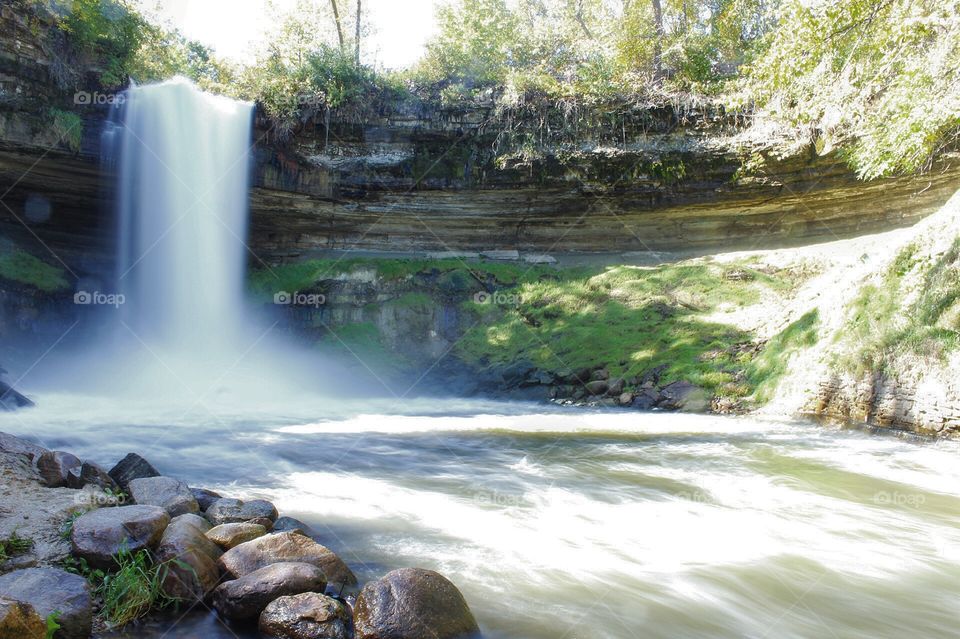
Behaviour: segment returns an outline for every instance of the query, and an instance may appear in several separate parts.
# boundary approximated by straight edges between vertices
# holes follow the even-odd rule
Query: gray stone
[[[36,460],[37,469],[45,486],[53,488],[66,486],[69,474],[74,470],[79,470],[82,465],[81,460],[70,453],[61,451],[45,451]]]
[[[292,532],[282,532],[263,536],[241,544],[225,552],[219,561],[221,567],[226,573],[235,577],[241,577],[270,564],[282,562],[303,562],[312,564],[322,569],[329,583],[351,585],[357,584],[357,579],[350,569],[335,553],[308,537]]]
[[[230,549],[238,545],[265,535],[267,531],[265,527],[259,524],[244,522],[236,522],[219,525],[206,532],[206,537],[219,546],[225,549]]]
[[[188,486],[181,481],[168,477],[159,476],[134,479],[129,482],[127,489],[133,501],[137,504],[159,506],[164,508],[173,517],[188,513],[196,513],[200,511],[199,506]]]
[[[711,409],[712,398],[705,390],[691,383],[684,381],[676,381],[662,388],[660,392],[661,398],[658,407],[670,410],[679,410],[685,412],[705,412]]]
[[[478,636],[479,627],[464,598],[455,585],[437,572],[416,568],[406,568],[393,571],[378,580],[366,583],[356,601],[354,609],[357,639],[462,639]]]
[[[216,501],[222,498],[222,495],[214,491],[201,488],[191,487],[190,489],[200,508],[200,510],[205,511]]]
[[[486,251],[481,251],[480,254],[481,257],[493,260],[502,260],[515,261],[520,259],[519,251],[515,250],[490,250]]]
[[[45,619],[55,612],[59,612],[57,620],[61,628],[55,635],[55,639],[86,639],[90,636],[92,624],[92,604],[89,586],[86,579],[78,575],[54,568],[29,568],[8,573],[0,577],[0,596],[30,604],[41,618]]]
[[[527,254],[523,256],[523,260],[527,263],[534,264],[557,264],[557,259],[552,256],[545,254]]]
[[[98,465],[91,462],[83,462],[79,469],[72,469],[68,474],[66,483],[68,488],[80,489],[88,485],[94,485],[102,489],[115,493],[119,492],[119,487],[104,469]]]
[[[15,600],[0,597],[0,638],[9,639],[46,639],[46,625],[45,621],[30,604]]]
[[[624,385],[624,380],[620,378],[608,381],[608,386],[607,393],[611,396],[618,396],[623,393]]]
[[[26,457],[29,461],[33,461],[46,451],[46,449],[27,440],[4,432],[0,432],[0,452],[10,453]]]
[[[203,514],[214,525],[229,523],[245,522],[259,518],[266,518],[273,522],[278,518],[277,510],[270,502],[263,500],[252,500],[245,502],[237,499],[227,498],[221,498],[210,505]]]
[[[279,597],[268,605],[260,615],[259,629],[262,634],[275,639],[352,639],[352,618],[349,610],[340,602],[332,598],[316,592],[308,592],[300,594]]]
[[[133,552],[154,547],[159,541],[170,520],[168,513],[163,508],[146,505],[132,505],[128,506],[101,508],[85,513],[76,520],[72,526],[71,539],[74,554],[85,559],[92,567],[106,569],[114,568],[115,562],[114,557],[123,549]]]
[[[587,393],[593,396],[599,396],[603,395],[607,392],[608,386],[607,382],[603,380],[594,380],[596,381],[591,381],[585,384],[584,387]]]
[[[110,475],[114,480],[122,489],[126,490],[130,481],[137,479],[160,476],[160,474],[146,459],[135,453],[128,453],[125,457],[116,464],[109,472]]]
[[[238,620],[257,618],[269,603],[282,596],[318,591],[322,592],[326,586],[326,581],[323,571],[315,565],[299,562],[281,562],[268,565],[234,580],[223,583],[214,590],[212,597],[213,604],[220,615],[228,619]]]

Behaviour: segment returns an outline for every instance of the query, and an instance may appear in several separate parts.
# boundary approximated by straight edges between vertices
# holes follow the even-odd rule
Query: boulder
[[[216,501],[222,498],[222,495],[214,491],[201,488],[191,487],[190,489],[194,497],[197,501],[201,511],[205,511]]]
[[[67,487],[75,489],[81,489],[88,485],[94,485],[102,489],[111,491],[113,493],[119,492],[119,487],[106,471],[98,465],[91,462],[83,462],[79,469],[75,468],[68,472],[67,481],[66,480]]]
[[[221,498],[212,503],[206,510],[204,515],[215,526],[219,524],[245,522],[259,518],[266,518],[272,521],[276,520],[278,516],[277,510],[270,502],[263,500],[251,500],[246,502],[230,498]]]
[[[46,639],[46,625],[45,621],[30,604],[6,598],[0,597],[0,637],[12,639]]]
[[[219,546],[225,549],[230,549],[238,545],[265,535],[267,531],[263,525],[244,522],[238,522],[218,525],[207,531],[206,537]]]
[[[354,608],[356,639],[463,639],[479,635],[479,627],[464,598],[455,585],[438,573],[428,570],[416,568],[407,568],[393,571],[378,580],[366,583],[358,597]]]
[[[46,449],[27,440],[4,432],[0,432],[0,452],[10,453],[26,457],[28,461],[33,461],[46,451]]]
[[[219,563],[224,572],[235,577],[241,577],[268,565],[281,562],[302,562],[311,564],[320,568],[326,576],[328,582],[335,584],[353,585],[357,584],[357,579],[349,568],[335,553],[308,537],[292,532],[282,532],[263,536],[241,544],[229,550],[220,558]]]
[[[585,389],[588,394],[594,396],[600,396],[606,394],[608,387],[607,381],[602,380],[596,380],[585,383]]]
[[[634,395],[629,392],[621,393],[617,400],[619,405],[624,406],[630,406],[634,399]]]
[[[630,405],[633,408],[640,410],[649,410],[653,409],[661,398],[659,393],[656,389],[650,388],[643,388],[633,399]]]
[[[166,571],[162,585],[162,589],[167,596],[184,601],[202,601],[220,582],[220,570],[216,563],[221,553],[219,547],[212,543],[194,523],[185,518],[194,515],[184,515],[174,519],[166,529],[155,552],[157,560],[166,564]]]
[[[327,585],[323,571],[315,565],[299,562],[281,562],[268,565],[234,580],[223,583],[214,590],[212,597],[213,604],[222,617],[233,620],[251,619],[259,616],[269,603],[282,596],[314,591],[323,591]]]
[[[62,627],[54,634],[55,639],[88,639],[91,633],[92,621],[92,605],[90,591],[87,580],[81,576],[54,568],[30,568],[11,572],[0,576],[0,597],[16,600],[30,605],[43,620],[58,611],[57,623]],[[12,635],[0,635],[6,637]]]
[[[658,407],[670,410],[678,410],[686,412],[707,412],[711,407],[712,399],[706,391],[691,383],[684,381],[676,381],[662,388],[660,392],[661,398]]]
[[[604,381],[609,380],[609,374],[608,370],[604,368],[600,368],[592,371],[590,375],[590,381]]]
[[[168,513],[162,507],[146,505],[131,505],[126,506],[102,508],[90,511],[79,517],[72,526],[71,539],[74,554],[83,558],[94,568],[109,569],[115,565],[114,557],[123,549],[136,552],[142,549],[154,547],[159,541],[170,520]]]
[[[265,517],[257,517],[244,523],[249,523],[258,525],[263,526],[266,532],[272,531],[274,526],[274,522],[270,519]]]
[[[277,519],[273,526],[273,532],[295,532],[307,536],[313,536],[313,531],[311,527],[298,519],[284,516]]]
[[[160,476],[160,474],[146,459],[135,453],[128,453],[125,457],[118,462],[108,473],[122,489],[126,490],[129,482],[135,479],[154,477]]]
[[[45,451],[36,460],[37,469],[45,486],[55,488],[66,486],[70,472],[76,470],[79,477],[82,461],[71,453],[60,451]]]
[[[184,483],[171,477],[160,476],[134,479],[129,482],[127,489],[134,503],[144,505],[162,506],[173,517],[188,513],[196,513],[200,511],[199,506],[188,486]]]
[[[624,385],[624,380],[620,378],[608,381],[608,386],[607,393],[612,397],[617,397],[623,393]]]
[[[259,620],[259,629],[262,634],[273,639],[353,639],[351,612],[340,602],[330,597],[314,592],[307,592],[300,594],[279,597],[268,605],[261,614]]]
[[[188,513],[177,516],[171,520],[170,525],[185,523],[191,525],[200,530],[200,532],[205,533],[212,528],[212,525],[202,516],[192,513]]]

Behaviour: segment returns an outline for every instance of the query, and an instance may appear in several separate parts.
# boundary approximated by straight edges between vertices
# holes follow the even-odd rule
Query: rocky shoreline
[[[308,524],[280,515],[272,503],[264,500],[241,501],[165,476],[139,455],[131,452],[108,471],[68,452],[47,450],[25,439],[0,432],[0,471],[5,477],[0,510],[0,637],[84,639],[144,618],[168,614],[166,610],[213,610],[222,622],[258,629],[262,637],[289,639],[453,639],[480,636],[479,627],[459,589],[441,574],[421,568],[403,568],[362,584],[343,559],[317,541]]]

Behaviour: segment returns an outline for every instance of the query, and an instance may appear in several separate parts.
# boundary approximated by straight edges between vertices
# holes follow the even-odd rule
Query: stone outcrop
[[[108,473],[123,490],[127,490],[129,483],[133,480],[160,476],[160,474],[146,459],[135,453],[128,453],[125,457],[118,462]]]

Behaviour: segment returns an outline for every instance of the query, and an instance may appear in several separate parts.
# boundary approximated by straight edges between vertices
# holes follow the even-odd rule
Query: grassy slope
[[[0,278],[34,287],[45,292],[55,292],[67,289],[69,285],[63,269],[52,266],[29,254],[17,248],[10,248],[4,247],[4,251],[0,255]]]
[[[713,394],[736,398],[756,397],[764,401],[786,369],[781,360],[786,353],[815,341],[817,316],[804,316],[761,349],[756,347],[757,336],[723,316],[788,296],[797,284],[797,275],[789,271],[763,272],[747,261],[722,265],[702,260],[652,267],[556,268],[485,262],[465,264],[458,260],[350,260],[317,260],[258,271],[251,276],[251,288],[256,297],[267,302],[277,290],[299,291],[323,289],[323,281],[361,270],[376,273],[379,282],[408,282],[417,289],[390,303],[433,303],[457,304],[465,313],[464,334],[453,350],[464,362],[477,369],[502,366],[525,358],[542,369],[558,373],[605,364],[613,376],[637,377],[654,367],[664,366],[663,381],[686,380],[701,386]],[[367,349],[380,344],[375,325],[337,326],[337,347]],[[475,291],[496,291],[495,295],[478,302]]]

